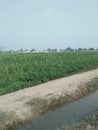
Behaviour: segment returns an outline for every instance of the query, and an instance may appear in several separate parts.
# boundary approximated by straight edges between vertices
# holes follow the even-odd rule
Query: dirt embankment
[[[12,93],[1,96],[0,97],[0,122],[2,126],[2,129],[5,126],[7,126],[13,122],[10,122],[16,118],[19,123],[19,119],[21,121],[26,120],[31,118],[31,116],[33,117],[37,116],[35,115],[35,111],[31,110],[31,109],[30,105],[27,104],[31,99],[44,98],[44,99],[62,96],[63,94],[66,95],[71,95],[84,89],[86,83],[90,82],[93,79],[97,77],[98,79],[98,69],[90,71],[86,72],[85,72],[71,76],[55,80],[39,85],[38,85],[34,87],[28,88]],[[11,119],[11,120],[8,119],[12,118]]]

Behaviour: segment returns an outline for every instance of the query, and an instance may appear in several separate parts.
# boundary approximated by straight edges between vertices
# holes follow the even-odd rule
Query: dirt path
[[[80,85],[82,85],[81,87],[83,87],[83,84],[87,83],[88,82],[94,78],[98,77],[98,69],[94,70],[71,76],[59,79],[42,84],[35,87],[28,88],[12,93],[6,95],[0,96],[0,111],[5,112],[13,112],[21,119],[26,119],[24,118],[31,116],[30,107],[26,105],[24,104],[30,100],[30,99],[39,97],[40,98],[45,98],[48,94],[51,97],[58,95],[62,95],[64,93],[70,94],[78,90]]]

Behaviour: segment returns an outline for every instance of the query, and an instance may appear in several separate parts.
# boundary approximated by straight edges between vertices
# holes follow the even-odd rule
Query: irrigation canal
[[[98,110],[98,91],[96,91],[96,92],[90,95],[78,100],[73,102],[69,104],[67,104],[63,106],[47,112],[42,115],[37,119],[33,122],[30,122],[32,123],[25,126],[21,126],[13,130],[56,130],[57,127],[62,127],[65,123],[65,122],[69,123],[73,123],[89,117],[92,114]]]

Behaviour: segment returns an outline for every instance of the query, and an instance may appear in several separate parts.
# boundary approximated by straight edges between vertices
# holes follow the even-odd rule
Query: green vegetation
[[[0,53],[0,95],[10,92],[12,92],[23,88],[32,86],[49,81],[55,79],[69,75],[82,71],[98,68],[98,51],[93,51],[95,52],[61,52],[55,53],[57,52],[45,53]]]

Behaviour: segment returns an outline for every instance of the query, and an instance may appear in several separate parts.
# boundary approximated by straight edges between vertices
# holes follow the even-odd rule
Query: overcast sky
[[[65,48],[71,46],[69,47],[75,48],[84,47],[82,48],[88,47],[86,48],[93,47],[98,48],[98,0],[0,0],[0,46],[4,46],[7,49],[12,50],[10,49],[16,50],[21,48],[26,49],[33,49],[31,48],[37,49],[56,48],[60,49],[61,48]]]

